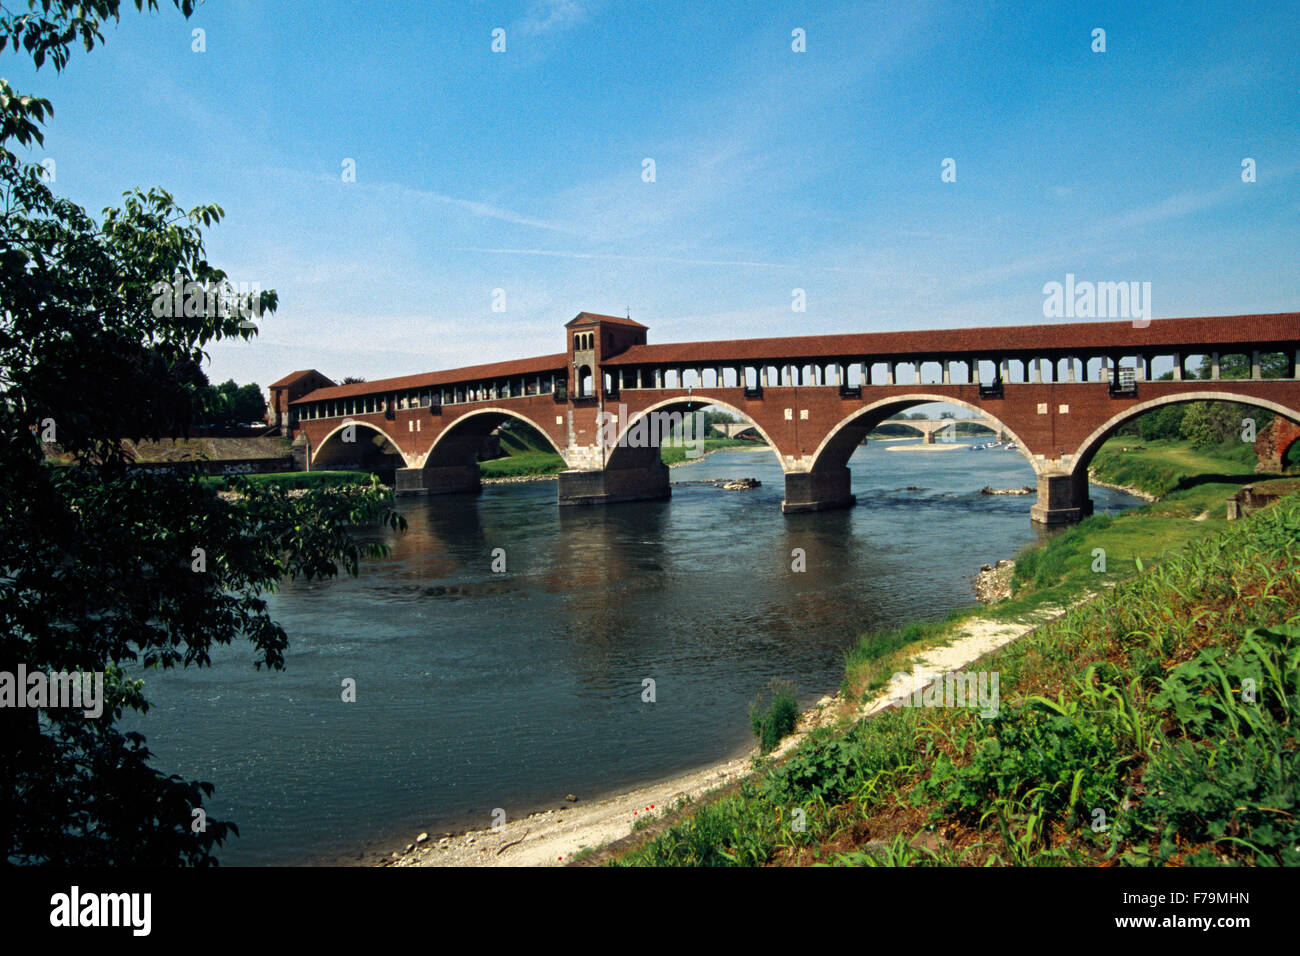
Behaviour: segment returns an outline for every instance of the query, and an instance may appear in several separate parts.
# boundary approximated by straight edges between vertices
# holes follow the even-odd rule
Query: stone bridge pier
[[[571,444],[563,456],[571,467],[558,475],[557,501],[562,506],[610,504],[635,501],[659,500],[671,497],[669,470],[662,460],[658,447],[615,449],[620,453],[608,455],[600,445],[575,446]]]
[[[785,476],[785,498],[782,503],[782,512],[788,514],[803,513],[852,507],[856,502],[856,496],[851,493],[851,471],[846,465],[805,471],[788,471]]]
[[[1047,525],[1065,524],[1077,522],[1093,514],[1093,504],[1089,495],[1089,481],[1086,466],[1072,472],[1061,469],[1039,471],[1037,477],[1037,501],[1031,508],[1031,519],[1035,522]]]
[[[434,495],[460,493],[473,493],[481,490],[480,470],[476,463],[471,465],[454,465],[400,468],[396,472],[395,492],[400,495]]]

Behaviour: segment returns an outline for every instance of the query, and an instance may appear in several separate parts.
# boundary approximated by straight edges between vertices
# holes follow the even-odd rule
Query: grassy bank
[[[1107,441],[1095,456],[1090,469],[1093,477],[1106,483],[1136,488],[1158,497],[1190,487],[1219,486],[1225,498],[1242,484],[1265,479],[1270,476],[1257,476],[1254,469],[1257,458],[1252,444],[1238,441],[1196,449],[1184,441],[1163,439],[1143,442],[1133,438],[1116,437]]]
[[[704,439],[701,455],[720,450],[732,448],[767,448],[767,444],[757,442],[738,439],[716,438]],[[678,464],[688,463],[693,460],[697,460],[699,456],[692,456],[687,453],[695,450],[678,446],[661,447],[661,458],[665,464],[672,466]]]
[[[504,457],[479,463],[481,478],[493,478],[535,476],[553,474],[563,471],[567,467],[561,457],[553,452],[535,451],[528,451],[508,455]]]
[[[1208,510],[1207,486],[1222,500],[1242,482],[1179,481],[1165,499],[1117,517],[1096,516],[1019,557],[1012,598],[990,608],[955,612],[949,619],[867,636],[847,656],[844,696],[857,701],[877,688],[921,646],[945,642],[970,615],[1017,620],[1096,595],[976,665],[1000,677],[1000,708],[991,719],[959,707],[899,708],[844,727],[815,731],[787,759],[760,762],[758,772],[723,797],[679,810],[650,838],[617,856],[620,865],[885,864],[1300,864],[1295,847],[1300,836],[1300,745],[1295,728],[1300,696],[1300,495],[1231,524]],[[1147,449],[1176,468],[1196,467],[1175,448]],[[1246,465],[1213,474],[1246,475]],[[1168,479],[1149,470],[1141,480]]]
[[[303,489],[346,486],[369,483],[373,477],[369,472],[351,471],[313,471],[311,472],[292,472],[229,476],[214,476],[202,478],[201,482],[206,486],[218,490],[231,490],[236,479],[260,486],[281,487],[287,489]]]
[[[510,449],[508,454],[502,458],[480,462],[480,471],[483,478],[517,477],[554,474],[564,470],[567,466],[559,455],[542,450],[524,448]],[[703,441],[702,454],[726,448],[742,448],[767,447],[751,441],[718,438]],[[687,453],[693,449],[673,446],[661,448],[661,459],[668,465],[687,463],[693,459]],[[503,440],[503,451],[508,448]]]

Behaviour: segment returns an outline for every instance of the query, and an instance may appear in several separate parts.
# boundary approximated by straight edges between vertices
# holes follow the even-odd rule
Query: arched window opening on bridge
[[[582,366],[578,372],[578,388],[577,392],[578,396],[583,398],[592,397],[593,382],[592,371],[588,366]]]

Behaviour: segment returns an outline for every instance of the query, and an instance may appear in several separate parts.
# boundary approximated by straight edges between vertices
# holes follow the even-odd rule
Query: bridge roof
[[[755,361],[810,358],[947,355],[1008,355],[1018,353],[1134,352],[1202,345],[1220,346],[1300,342],[1300,313],[1153,319],[1146,328],[1136,328],[1130,320],[1120,321],[1063,323],[1049,320],[1037,325],[837,334],[676,343],[633,346],[601,363],[607,367],[658,364],[704,364],[713,361]]]
[[[621,317],[585,312],[581,312],[573,319],[566,323],[566,327],[572,327],[579,324],[588,324],[593,323],[622,325],[646,330],[646,326],[627,317]]]
[[[296,404],[453,384],[471,382],[551,371],[562,371],[567,368],[568,353],[550,355],[377,380],[318,389],[292,402]]]
[[[328,380],[323,374],[314,369],[307,369],[292,372],[278,380],[272,383],[267,387],[270,389],[285,387],[304,377],[311,375],[317,375]]]

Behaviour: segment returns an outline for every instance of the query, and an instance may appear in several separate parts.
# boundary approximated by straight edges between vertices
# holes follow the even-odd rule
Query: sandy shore
[[[941,451],[948,451],[970,447],[963,444],[941,443],[928,444],[922,443],[911,445],[903,445],[887,448],[886,451],[891,452]]]
[[[745,755],[600,801],[557,801],[556,807],[516,820],[509,820],[498,829],[483,829],[449,837],[429,838],[393,852],[380,866],[555,866],[567,864],[582,850],[595,848],[630,835],[634,824],[648,815],[656,818],[683,796],[694,800],[749,773],[756,748]],[[1027,623],[1008,623],[977,616],[965,621],[950,644],[918,650],[880,693],[857,707],[835,695],[824,697],[801,717],[797,730],[773,752],[777,757],[794,749],[812,729],[843,720],[858,720],[895,705],[937,677],[962,668],[1008,644],[1063,612],[1064,608],[1041,611]]]

